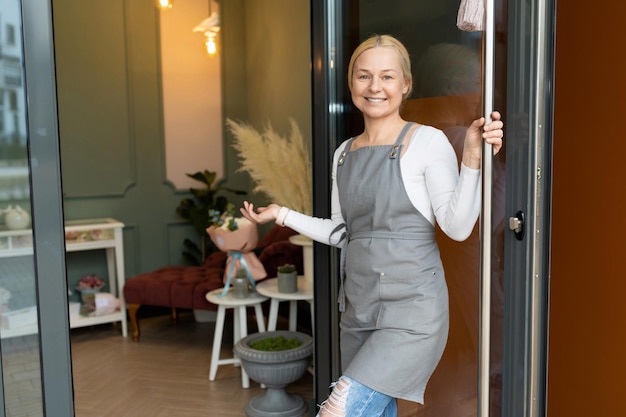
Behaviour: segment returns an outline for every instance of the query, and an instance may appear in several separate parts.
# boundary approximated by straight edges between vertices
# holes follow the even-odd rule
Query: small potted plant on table
[[[313,350],[312,337],[304,333],[291,331],[272,331],[261,333],[255,333],[239,340],[236,344],[234,349],[236,356],[240,358],[243,367],[250,378],[266,386],[267,390],[265,394],[252,398],[246,407],[246,413],[248,417],[300,417],[306,412],[308,408],[303,399],[296,395],[286,394],[285,387],[301,378],[307,370]]]
[[[297,292],[298,288],[297,283],[297,272],[296,267],[292,264],[285,264],[277,268],[278,287],[278,291],[282,293],[292,293]]]

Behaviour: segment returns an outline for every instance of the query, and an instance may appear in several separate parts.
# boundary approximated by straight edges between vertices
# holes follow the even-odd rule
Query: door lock
[[[515,217],[509,217],[509,229],[513,231],[515,234],[516,239],[521,241],[524,237],[525,227],[525,216],[524,212],[520,210],[515,215]]]

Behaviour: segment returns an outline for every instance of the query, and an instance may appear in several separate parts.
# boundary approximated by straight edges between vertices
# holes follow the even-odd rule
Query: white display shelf
[[[113,313],[95,317],[85,317],[79,316],[70,318],[70,327],[74,328],[116,322],[121,322],[123,336],[127,337],[126,307],[123,297],[123,287],[125,282],[124,265],[123,237],[122,232],[124,224],[114,219],[108,218],[100,218],[98,219],[68,220],[65,224],[65,240],[67,252],[73,252],[104,249],[106,253],[109,287],[111,292],[119,299],[120,309]],[[12,230],[0,227],[0,258],[29,255],[33,253],[32,236],[32,229]],[[0,329],[1,338],[20,336],[37,333],[38,329],[36,324],[30,324],[20,327]]]
[[[105,315],[93,317],[88,317],[78,316],[70,318],[70,328],[76,328],[102,324],[125,321],[125,314],[122,314],[122,311],[117,311],[113,313]],[[12,328],[4,328],[0,329],[0,334],[2,339],[21,336],[24,336],[38,333],[38,327],[36,323]]]
[[[75,328],[88,326],[108,323],[112,322],[125,321],[125,315],[123,315],[121,311],[105,315],[93,317],[85,317],[81,316],[75,317],[70,318],[70,327]]]
[[[2,339],[10,338],[14,337],[25,336],[33,334],[38,333],[38,327],[35,323],[31,325],[23,326],[12,329],[4,329],[0,330]]]

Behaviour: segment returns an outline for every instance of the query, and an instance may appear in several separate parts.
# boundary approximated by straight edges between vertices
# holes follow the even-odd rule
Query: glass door
[[[28,160],[26,99],[22,34],[22,17],[20,0],[10,0],[3,3],[0,15],[0,48],[2,52],[0,60],[0,175],[0,208],[2,215],[2,225],[0,231],[0,309],[1,313],[0,340],[2,351],[2,367],[4,411],[8,416],[21,414],[21,410],[32,409],[38,415],[43,415],[42,391],[35,388],[41,386],[41,371],[39,359],[40,344],[38,338],[39,326],[36,302],[35,263],[33,251],[33,232],[31,226],[30,170]],[[26,385],[31,389],[27,402],[20,394]]]
[[[73,416],[73,407],[69,347],[67,288],[65,281],[63,223],[62,218],[58,142],[52,58],[52,40],[50,4],[42,0],[23,2],[19,0],[3,0],[0,6],[0,342],[2,389],[0,393],[0,416]]]
[[[492,34],[494,57],[490,71],[485,68],[485,32],[465,31],[458,28],[459,0],[384,1],[330,0],[313,8],[314,78],[314,177],[319,180],[314,196],[316,215],[325,216],[328,210],[327,189],[329,166],[321,163],[341,141],[362,131],[361,117],[351,103],[346,81],[347,64],[353,49],[364,39],[373,34],[391,34],[403,42],[411,55],[414,90],[401,111],[405,119],[436,127],[445,133],[459,157],[462,150],[464,134],[471,121],[483,115],[485,78],[493,77],[493,108],[499,110],[506,124],[505,147],[492,161],[491,196],[489,223],[484,231],[480,227],[486,219],[479,219],[470,238],[463,242],[454,242],[437,229],[437,236],[449,290],[450,330],[445,352],[427,387],[424,405],[399,401],[400,416],[521,416],[540,409],[545,398],[541,381],[545,379],[545,345],[541,342],[547,319],[547,302],[543,290],[548,282],[546,272],[549,232],[547,216],[541,216],[542,224],[533,224],[536,213],[545,211],[549,200],[549,179],[545,175],[540,187],[534,181],[537,166],[532,161],[542,160],[546,174],[551,162],[545,158],[550,136],[551,106],[534,109],[536,103],[551,103],[551,94],[536,80],[551,81],[551,37],[553,1],[492,1]],[[332,358],[317,368],[316,395],[320,401],[327,394],[326,383],[340,375],[337,351],[336,311],[323,312],[323,300],[335,300],[337,256],[321,246],[316,249],[316,271],[323,270],[335,280],[325,289],[316,279],[316,334],[329,334],[329,340],[317,340],[319,350]],[[518,211],[525,215],[525,231],[535,229],[541,237],[529,244],[526,236],[511,230]],[[537,123],[536,114],[541,114],[542,135],[530,136],[529,127]],[[485,313],[489,316],[486,343],[481,343]],[[529,287],[528,274],[537,274],[537,286]],[[486,270],[489,276],[488,289],[481,291]],[[536,196],[539,190],[544,194],[533,204],[526,196]],[[528,360],[534,360],[534,372],[529,369]],[[487,249],[489,254],[486,262],[481,256]],[[488,240],[480,234],[491,233]],[[480,245],[490,242],[489,248]]]

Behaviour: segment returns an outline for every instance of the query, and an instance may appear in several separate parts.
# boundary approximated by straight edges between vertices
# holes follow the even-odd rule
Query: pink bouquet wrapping
[[[249,280],[253,288],[255,287],[255,282],[266,277],[267,274],[261,262],[253,251],[258,242],[258,234],[257,225],[244,218],[237,218],[235,224],[237,225],[235,230],[231,230],[229,223],[225,223],[221,226],[210,226],[206,230],[214,244],[223,252],[227,252],[229,256],[226,265],[224,280],[225,287],[222,294],[226,294],[230,285],[231,280],[235,276],[238,269],[245,269]]]

